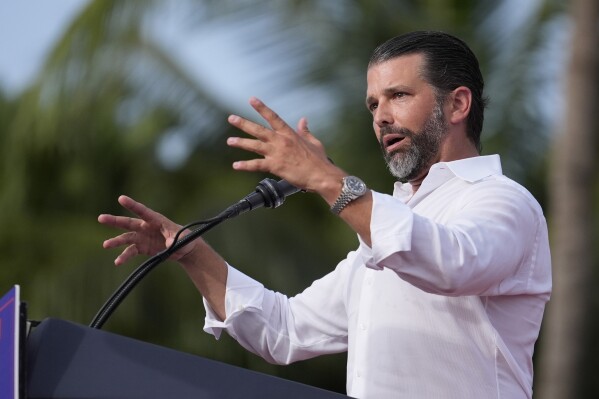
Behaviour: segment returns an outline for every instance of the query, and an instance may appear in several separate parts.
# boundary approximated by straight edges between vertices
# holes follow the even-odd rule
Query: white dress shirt
[[[545,305],[551,293],[550,255],[546,222],[539,205],[526,189],[502,175],[499,156],[493,155],[435,164],[415,195],[409,184],[396,183],[393,196],[373,192],[371,227],[372,248],[363,242],[330,273],[293,298],[266,289],[259,283],[230,266],[225,300],[227,319],[221,322],[207,304],[205,330],[218,338],[223,328],[244,347],[272,363],[285,364],[323,354],[348,351],[347,394],[359,398],[474,398],[532,398],[532,357]]]

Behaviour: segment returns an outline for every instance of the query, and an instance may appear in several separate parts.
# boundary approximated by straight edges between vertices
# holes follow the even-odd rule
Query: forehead
[[[414,86],[426,84],[422,76],[424,65],[424,56],[421,54],[409,54],[393,58],[388,60],[371,66],[367,72],[367,79],[368,93],[379,91],[389,87],[402,86]]]

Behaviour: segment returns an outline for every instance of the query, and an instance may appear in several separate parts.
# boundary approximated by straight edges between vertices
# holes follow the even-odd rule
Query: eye
[[[407,93],[403,92],[395,92],[392,97],[398,99],[400,99],[404,97]]]
[[[374,112],[374,109],[375,111],[378,107],[378,104],[376,103],[372,103],[368,105],[368,108],[370,112]]]

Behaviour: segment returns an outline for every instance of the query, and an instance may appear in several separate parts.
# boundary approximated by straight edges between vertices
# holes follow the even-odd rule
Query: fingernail
[[[239,121],[240,118],[238,116],[234,115],[230,115],[228,118],[228,121],[234,123],[238,121]]]
[[[232,145],[230,144],[235,144],[237,141],[237,137],[228,137],[226,143]]]

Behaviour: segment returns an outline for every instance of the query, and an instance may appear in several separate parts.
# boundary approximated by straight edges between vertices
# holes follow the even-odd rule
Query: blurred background
[[[266,175],[232,172],[231,162],[251,156],[225,146],[225,137],[236,134],[225,121],[231,112],[259,121],[246,102],[251,95],[259,96],[293,126],[302,115],[308,117],[313,133],[324,142],[334,163],[363,178],[376,191],[391,192],[393,180],[387,172],[364,105],[366,63],[374,47],[390,37],[412,30],[443,30],[465,39],[480,59],[490,102],[483,131],[483,154],[500,153],[506,174],[527,187],[542,204],[550,226],[554,274],[554,291],[535,352],[535,398],[599,398],[599,382],[594,376],[599,368],[597,267],[598,185],[597,169],[599,4],[596,0],[386,0],[288,0],[276,2],[256,0],[59,0],[0,2],[0,293],[19,283],[32,320],[55,317],[87,325],[110,294],[144,258],[115,269],[112,262],[120,251],[102,250],[102,241],[116,233],[96,223],[98,213],[123,213],[116,201],[119,194],[128,194],[182,224],[213,216],[254,189]],[[276,210],[262,209],[227,222],[208,233],[205,238],[231,263],[272,289],[292,296],[332,269],[358,243],[354,234],[330,213],[325,202],[311,194],[297,194]],[[345,355],[328,356],[283,367],[274,366],[243,350],[226,336],[219,343],[202,331],[204,312],[199,294],[176,264],[167,262],[152,272],[126,299],[103,328],[108,331],[339,392],[345,392]]]

